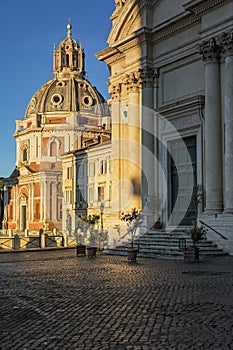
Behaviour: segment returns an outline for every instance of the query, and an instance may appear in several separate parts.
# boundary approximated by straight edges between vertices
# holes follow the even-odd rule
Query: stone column
[[[205,132],[204,136],[205,148],[205,178],[206,200],[205,214],[213,214],[220,213],[223,207],[222,200],[223,195],[222,192],[222,143],[221,104],[220,81],[220,69],[219,65],[220,49],[214,38],[213,38],[208,41],[203,42],[199,47],[199,52],[202,56],[205,63],[205,123],[204,128]]]
[[[154,127],[154,113],[153,106],[154,106],[153,89],[154,73],[153,69],[148,68],[144,68],[141,70],[142,88],[142,119],[141,123],[142,131],[142,203],[144,207],[148,197],[155,197],[155,156],[154,152],[155,150]]]
[[[224,103],[225,113],[225,163],[224,161],[225,169],[225,206],[224,213],[229,214],[233,214],[233,158],[233,31],[222,35],[221,40],[222,38],[223,50],[225,58],[225,74],[224,78],[225,88],[225,99]]]

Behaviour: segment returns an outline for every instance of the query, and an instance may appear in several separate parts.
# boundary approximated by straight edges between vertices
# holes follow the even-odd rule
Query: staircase
[[[184,251],[180,246],[179,248],[180,239],[185,239],[187,247],[192,245],[192,241],[190,237],[185,230],[180,229],[180,230],[177,229],[169,233],[164,230],[150,230],[146,233],[139,237],[135,239],[134,243],[134,247],[139,249],[138,257],[176,259],[183,259]],[[203,257],[214,256],[228,255],[222,249],[218,248],[216,244],[215,244],[207,238],[200,241],[198,245],[200,249],[200,258],[201,260]],[[113,255],[127,255],[126,251],[128,247],[132,247],[130,242],[125,242],[127,243],[117,246],[113,249],[109,249],[108,254]]]

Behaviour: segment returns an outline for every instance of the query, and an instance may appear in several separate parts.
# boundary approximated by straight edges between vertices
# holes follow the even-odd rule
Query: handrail
[[[227,240],[229,239],[216,230],[209,225],[205,223],[201,220],[199,218],[199,222],[205,226],[209,228],[216,233],[222,238],[226,240]]]

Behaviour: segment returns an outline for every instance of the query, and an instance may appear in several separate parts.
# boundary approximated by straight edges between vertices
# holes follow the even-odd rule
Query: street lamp
[[[100,213],[101,227],[101,236],[99,236],[99,251],[100,249],[100,238],[104,237],[103,236],[103,215],[104,209],[104,205],[103,201],[100,205]]]

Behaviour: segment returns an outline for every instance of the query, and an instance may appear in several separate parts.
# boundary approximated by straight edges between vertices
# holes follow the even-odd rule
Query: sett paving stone
[[[139,259],[137,263],[128,263],[125,257],[97,256],[94,260],[83,257],[76,257],[76,250],[45,251],[0,254],[0,329],[1,335],[0,350],[11,350],[66,350],[106,350],[174,350],[199,350],[229,350],[233,348],[233,257],[210,258],[197,263],[188,263],[181,260]]]

